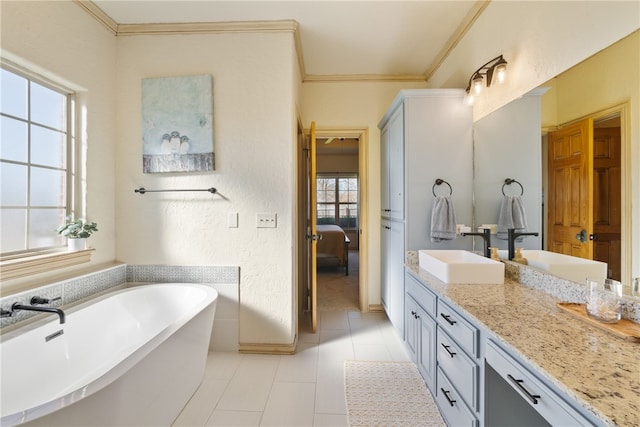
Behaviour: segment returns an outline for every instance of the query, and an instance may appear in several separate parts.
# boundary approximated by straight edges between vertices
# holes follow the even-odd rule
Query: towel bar
[[[452,194],[452,188],[450,184],[446,181],[442,179],[438,178],[439,179],[436,179],[434,184],[432,187],[432,193],[436,198],[435,189],[435,188],[438,184],[438,186],[444,183],[445,184],[449,187],[450,192],[449,196],[453,195]]]
[[[505,195],[504,188],[507,185],[514,183],[518,184],[520,186],[521,192],[520,196],[522,196],[524,193],[524,189],[521,183],[520,183],[516,180],[515,179],[507,178],[502,186],[502,192],[503,196]]]
[[[207,189],[172,189],[152,190],[146,189],[142,187],[138,189],[134,189],[134,192],[137,193],[144,194],[148,192],[195,192],[206,191],[211,193],[214,194],[217,192],[216,188],[212,187]]]

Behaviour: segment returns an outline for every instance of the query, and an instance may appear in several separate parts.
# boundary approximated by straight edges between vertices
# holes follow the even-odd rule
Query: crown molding
[[[283,20],[279,21],[265,21],[211,22],[189,23],[162,23],[140,24],[118,24],[117,36],[156,35],[197,34],[232,33],[252,33],[285,32],[297,33],[298,29],[298,23],[293,20]]]
[[[430,66],[425,72],[424,79],[429,80],[459,43],[488,6],[491,0],[478,0],[464,18],[448,40],[443,48],[436,57]]]
[[[441,64],[489,2],[489,0],[479,0],[450,40],[448,45],[441,53],[428,72],[423,75],[375,75],[359,74],[337,75],[308,75],[305,70],[303,51],[300,36],[299,23],[293,20],[256,21],[181,23],[154,23],[132,24],[119,24],[108,15],[91,0],[72,0],[79,6],[116,36],[163,35],[207,34],[230,33],[255,33],[288,32],[292,33],[302,82],[425,82]]]
[[[73,0],[73,2],[79,6],[100,23],[112,33],[112,34],[117,35],[118,29],[118,23],[115,21],[101,9],[92,1],[88,0]]]
[[[353,82],[355,81],[362,82],[426,82],[426,79],[424,75],[381,75],[359,74],[348,74],[344,75],[307,75],[304,77],[303,82]]]

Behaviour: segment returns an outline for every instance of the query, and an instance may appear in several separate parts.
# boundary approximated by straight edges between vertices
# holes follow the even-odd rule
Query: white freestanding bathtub
[[[56,316],[48,316],[46,320],[17,330],[3,336],[0,346],[1,364],[1,425],[5,427],[19,424],[57,426],[170,426],[198,387],[203,378],[218,292],[204,285],[175,283],[146,285],[120,290],[95,299],[68,310],[65,324],[60,324]]]

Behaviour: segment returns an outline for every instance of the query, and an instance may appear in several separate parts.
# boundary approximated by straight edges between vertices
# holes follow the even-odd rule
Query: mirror
[[[594,118],[594,128],[607,127],[616,122],[622,126],[622,173],[629,176],[622,176],[621,217],[623,235],[630,236],[634,220],[629,203],[631,199],[631,171],[638,167],[631,158],[630,149],[631,125],[637,126],[637,119],[629,118],[628,107],[630,100],[638,97],[637,88],[637,61],[631,61],[636,67],[629,66],[629,58],[638,56],[639,31],[612,45],[527,94],[474,123],[474,226],[497,223],[503,195],[521,196],[527,221],[527,230],[540,232],[538,237],[528,237],[516,245],[525,249],[546,249],[548,234],[545,191],[547,184],[547,133],[562,125],[588,117]],[[632,253],[640,253],[637,240],[632,247],[631,237],[618,245],[617,258],[622,260],[619,276],[628,290],[633,269],[637,270]],[[492,234],[492,245],[503,250],[507,248],[507,242]],[[504,183],[506,179],[517,180],[518,185]]]

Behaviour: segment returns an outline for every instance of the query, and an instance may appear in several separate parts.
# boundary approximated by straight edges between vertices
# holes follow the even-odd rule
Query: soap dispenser
[[[519,247],[515,249],[515,255],[512,261],[523,264],[524,265],[528,265],[528,263],[527,259],[522,256],[522,248]]]

